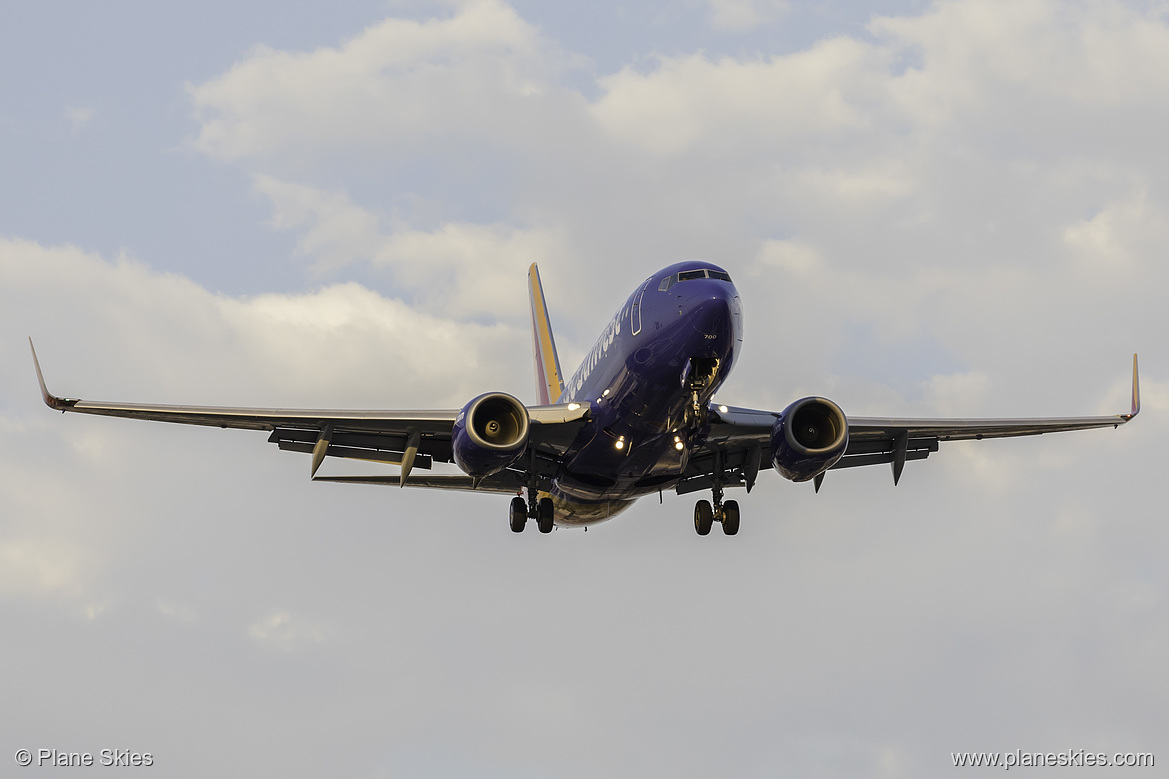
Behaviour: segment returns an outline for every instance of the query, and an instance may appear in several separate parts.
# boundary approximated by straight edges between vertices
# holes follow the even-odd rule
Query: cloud
[[[967,2],[940,2],[920,16],[875,17],[869,28],[880,40],[916,51],[923,66],[909,68],[901,78],[898,93],[920,121],[929,121],[936,109],[964,116],[991,102],[1015,105],[1017,100],[1042,96],[1045,104],[1053,100],[1104,108],[1120,108],[1134,104],[1149,107],[1160,103],[1153,97],[1169,83],[1169,33],[1162,14],[1151,7],[1142,12],[1137,6],[1118,2],[1083,2],[1059,3],[1048,0],[975,0]],[[1026,113],[1026,130],[1044,129],[1043,112],[1033,110]]]
[[[80,580],[83,554],[81,550],[65,545],[52,544],[43,539],[18,539],[0,544],[0,597],[8,598],[57,593],[76,596],[81,589]]]
[[[293,234],[316,279],[338,278],[362,269],[385,275],[407,302],[437,315],[521,324],[526,304],[516,283],[530,261],[542,261],[567,363],[587,346],[598,318],[585,299],[602,299],[612,309],[649,268],[685,257],[709,257],[757,283],[746,303],[751,333],[783,330],[779,310],[822,322],[816,341],[786,340],[786,352],[827,368],[848,352],[848,331],[857,321],[878,331],[877,347],[895,352],[899,343],[946,343],[946,369],[1016,372],[1027,363],[992,346],[1012,337],[1039,344],[1061,332],[1097,357],[1114,350],[1137,319],[1148,325],[1147,307],[1133,306],[1121,320],[1061,319],[1058,312],[1131,295],[1126,279],[1169,280],[1149,250],[1163,240],[1168,203],[1148,182],[1160,169],[1155,127],[1165,123],[1147,96],[1157,93],[1163,19],[1117,5],[979,2],[938,4],[924,14],[874,17],[868,37],[838,35],[788,54],[657,56],[597,78],[597,95],[587,98],[561,81],[571,56],[505,5],[466,3],[441,20],[379,22],[339,47],[306,53],[258,51],[191,93],[203,116],[200,149],[257,170],[254,186],[271,202],[273,228]],[[295,144],[304,156],[351,170],[343,155],[356,142],[369,169],[403,171],[402,141],[412,148],[411,172],[391,199],[362,185],[350,190],[269,151]],[[403,87],[417,101],[413,129],[391,124],[361,139]],[[431,181],[448,179],[451,154],[468,164],[461,207],[431,190]],[[502,98],[480,106],[473,122],[443,113],[468,85]],[[926,401],[922,381],[941,366],[922,364],[899,390],[906,405]],[[297,74],[261,97],[253,81],[288,64]],[[542,85],[518,102],[504,61]],[[479,191],[505,148],[507,173],[495,198]],[[1119,123],[1100,121],[1101,114],[1149,114],[1139,138]],[[295,117],[311,112],[327,124],[319,138]],[[1132,91],[1117,61],[1140,71],[1143,87]],[[994,409],[1011,400],[997,383],[986,401]],[[409,86],[419,72],[437,79],[420,93]],[[553,289],[569,273],[580,294]],[[400,38],[410,45],[382,50],[373,42]],[[871,383],[856,390],[882,397],[888,386]],[[437,214],[409,203],[443,201]],[[318,111],[322,89],[332,107]],[[761,377],[743,382],[753,394]],[[487,218],[458,218],[461,209]]]
[[[676,155],[695,148],[735,152],[793,143],[818,135],[835,135],[859,128],[866,120],[861,107],[873,89],[880,90],[880,74],[885,68],[881,51],[849,38],[836,38],[790,55],[749,60],[726,58],[712,60],[701,54],[659,59],[656,67],[646,74],[628,67],[599,81],[604,93],[592,106],[593,117],[614,137],[652,154]]]
[[[194,146],[204,153],[223,159],[267,158],[288,153],[303,155],[380,148],[388,139],[409,149],[438,140],[444,143],[487,136],[502,144],[518,144],[532,135],[530,108],[554,85],[554,74],[562,64],[554,46],[509,6],[497,0],[476,0],[457,6],[452,17],[421,22],[391,18],[370,26],[337,48],[324,47],[312,52],[285,52],[259,46],[219,78],[187,88],[202,124]]]
[[[731,32],[744,32],[752,30],[790,12],[790,4],[784,0],[705,0],[708,6],[711,26],[717,30]]]
[[[384,297],[353,282],[330,285],[313,292],[232,297],[214,294],[182,276],[158,273],[124,256],[112,261],[72,247],[45,247],[28,240],[1,240],[0,245],[0,278],[14,331],[36,334],[48,380],[56,387],[80,381],[79,369],[87,374],[86,384],[98,391],[114,382],[125,390],[122,374],[108,366],[134,366],[135,386],[169,395],[209,384],[220,402],[235,405],[311,405],[322,402],[433,404],[463,405],[480,381],[502,380],[510,368],[526,367],[526,359],[506,357],[516,343],[527,344],[526,330],[456,321],[414,309],[397,299]],[[183,360],[158,363],[150,354],[183,353]],[[84,323],[79,330],[65,330],[64,322]],[[97,446],[78,443],[82,452]],[[385,387],[399,387],[387,398]]]
[[[262,174],[255,179],[257,189],[271,200],[274,229],[299,231],[298,250],[310,258],[317,274],[333,275],[356,263],[387,273],[401,293],[426,310],[457,319],[489,318],[514,324],[526,323],[528,307],[524,278],[532,262],[564,262],[567,253],[559,236],[551,229],[518,229],[508,224],[445,223],[431,230],[421,230],[391,218],[381,219],[340,192],[327,192],[305,185],[284,182]]]
[[[278,612],[257,621],[248,628],[248,635],[257,640],[289,652],[298,645],[319,643],[325,639],[325,629],[321,626],[286,612]]]
[[[1154,257],[1159,249],[1169,241],[1169,219],[1164,211],[1150,203],[1146,191],[1142,188],[1125,201],[1109,203],[1091,218],[1068,225],[1062,231],[1063,242],[1078,265],[1077,271],[1103,285],[1126,285],[1146,272],[1146,258]]]
[[[92,108],[88,107],[66,106],[66,115],[70,123],[74,133],[78,133],[96,114],[96,110]]]
[[[127,558],[149,567],[175,544],[172,523],[207,499],[231,501],[221,478],[236,454],[248,453],[240,465],[252,525],[270,509],[258,493],[269,448],[258,435],[245,448],[232,447],[230,432],[207,452],[197,430],[49,414],[40,403],[25,334],[34,334],[50,389],[65,395],[101,399],[276,407],[457,408],[482,391],[498,389],[531,396],[528,330],[443,319],[353,283],[334,284],[312,292],[234,297],[215,294],[180,276],[158,272],[124,256],[112,260],[70,246],[44,246],[28,240],[0,239],[0,329],[14,336],[0,350],[5,368],[0,373],[0,462],[6,477],[0,490],[0,604],[29,603],[59,607],[90,620],[122,619],[134,608],[186,623],[196,614],[217,613],[211,596],[158,572],[157,589],[127,590],[120,567]],[[293,620],[270,625],[253,621],[264,640],[295,643],[319,633],[316,625]],[[236,532],[201,517],[214,537],[205,542],[179,530],[194,565]],[[155,488],[175,469],[185,474],[187,488]],[[295,459],[277,455],[281,472],[305,478]]]

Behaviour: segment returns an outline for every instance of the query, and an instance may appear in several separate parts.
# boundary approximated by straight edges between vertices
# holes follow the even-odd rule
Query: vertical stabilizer
[[[548,405],[558,401],[563,392],[562,376],[537,266],[534,262],[529,268],[529,283],[537,392],[537,404]]]

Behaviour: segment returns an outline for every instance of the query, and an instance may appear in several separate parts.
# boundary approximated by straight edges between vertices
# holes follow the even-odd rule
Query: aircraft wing
[[[1126,414],[1048,418],[926,419],[879,417],[848,417],[849,440],[843,455],[829,470],[887,463],[891,464],[896,485],[906,461],[924,459],[938,450],[942,442],[1024,436],[1118,426],[1127,422],[1139,413],[1140,406],[1137,358],[1134,353],[1131,410]],[[692,457],[677,487],[679,494],[712,488],[714,473],[722,470],[724,486],[744,485],[750,490],[760,469],[770,464],[770,439],[775,420],[783,413],[734,407],[711,405],[710,410],[710,432],[703,447]],[[822,473],[816,480],[817,489],[823,477]]]
[[[34,364],[43,399],[47,406],[58,411],[206,426],[270,431],[269,441],[281,449],[313,454],[311,476],[320,480],[399,484],[404,486],[513,492],[526,485],[533,470],[540,486],[545,489],[554,471],[554,466],[587,420],[589,409],[587,405],[568,404],[527,407],[532,429],[528,453],[516,465],[478,483],[465,476],[412,475],[412,469],[431,470],[433,462],[452,463],[451,432],[460,410],[351,410],[260,408],[122,403],[86,400],[55,396],[48,390],[30,338]],[[381,462],[401,466],[401,473],[386,477],[316,477],[316,472],[325,456]]]

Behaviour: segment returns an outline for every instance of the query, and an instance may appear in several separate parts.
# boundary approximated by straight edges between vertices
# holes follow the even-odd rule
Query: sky
[[[1165,523],[1166,348],[1169,224],[1169,5],[1158,1],[949,0],[864,3],[726,0],[565,3],[492,0],[226,3],[7,3],[0,11],[0,701],[0,762],[22,749],[151,752],[153,776],[712,777],[933,777],[953,769],[952,752],[1149,752],[1169,764],[1169,523]],[[775,410],[808,393],[832,397],[849,415],[1054,416],[1127,412],[1132,352],[1141,353],[1143,413],[1124,429],[949,445],[893,482],[884,466],[830,473],[819,495],[768,470],[742,504],[741,534],[695,536],[692,496],[648,499],[592,531],[511,534],[503,497],[309,482],[309,457],[276,450],[263,434],[53,414],[40,402],[27,343],[31,335],[54,393],[97,400],[329,408],[454,408],[493,389],[534,401],[525,269],[538,261],[564,370],[569,374],[631,291],[660,266],[703,258],[730,270],[745,305],[745,348],[718,401]]]

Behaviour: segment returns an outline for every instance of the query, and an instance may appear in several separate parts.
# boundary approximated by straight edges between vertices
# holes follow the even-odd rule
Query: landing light
[[[726,405],[719,405],[718,409],[720,413],[727,413],[729,409]]]
[[[680,451],[684,449],[684,444],[680,441],[676,441],[675,444],[675,448]]]
[[[580,408],[580,404],[576,403],[569,403],[567,407],[569,411],[574,411]]]
[[[602,394],[603,397],[607,397],[610,393],[610,389],[605,389]]]
[[[625,445],[625,440],[623,435],[617,439],[615,443],[615,447],[619,450],[624,449]]]

